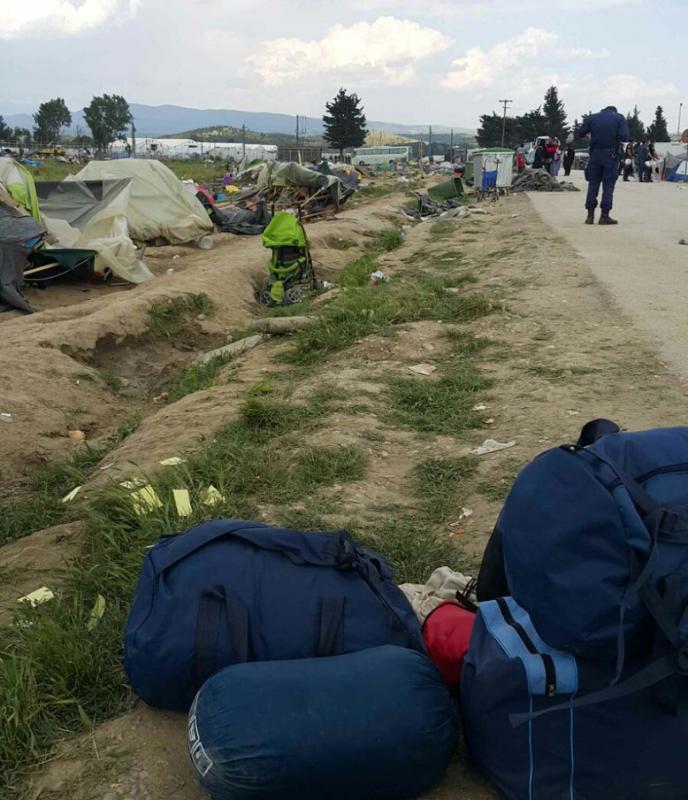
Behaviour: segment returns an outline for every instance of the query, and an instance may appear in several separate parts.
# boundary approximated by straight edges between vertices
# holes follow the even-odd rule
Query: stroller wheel
[[[284,303],[285,305],[295,304],[301,302],[306,291],[306,287],[300,285],[296,285],[286,290],[285,294]]]
[[[261,304],[266,306],[271,307],[275,305],[269,290],[263,290],[260,294],[259,300]]]

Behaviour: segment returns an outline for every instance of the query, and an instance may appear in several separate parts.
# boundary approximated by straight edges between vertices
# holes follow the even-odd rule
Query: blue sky
[[[688,21],[688,2],[665,0],[660,6],[647,0],[520,0],[349,0],[343,3],[324,0],[23,0],[0,0],[0,111],[22,110],[50,97],[63,96],[71,108],[83,107],[94,93],[119,92],[131,102],[229,108],[320,116],[324,102],[341,85],[360,93],[370,119],[476,127],[479,114],[497,109],[500,97],[513,99],[516,114],[538,105],[548,84],[557,84],[571,118],[613,102],[624,112],[637,103],[645,120],[650,121],[657,104],[663,105],[672,129],[676,128],[679,101],[688,101],[688,55],[680,43]]]

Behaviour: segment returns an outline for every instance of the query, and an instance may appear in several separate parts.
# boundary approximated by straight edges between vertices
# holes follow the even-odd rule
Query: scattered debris
[[[493,439],[486,439],[483,444],[471,450],[470,454],[480,456],[489,454],[513,447],[516,443],[514,440],[506,443],[501,443]]]
[[[374,271],[370,276],[369,285],[377,285],[387,281],[387,278],[384,272],[380,271]]]
[[[202,504],[206,506],[214,506],[224,501],[224,497],[214,485],[210,485],[203,494],[201,498]]]
[[[11,413],[5,412],[0,412],[0,421],[5,422],[13,422],[13,418]]]
[[[77,496],[80,492],[83,487],[79,485],[74,488],[67,494],[62,498],[61,502],[65,504],[73,501]]]
[[[156,403],[162,403],[167,401],[169,397],[169,396],[168,392],[162,392],[162,393],[154,397],[153,398],[153,402]]]
[[[263,334],[257,334],[239,340],[216,349],[204,353],[197,357],[194,363],[201,364],[206,364],[218,356],[233,356],[238,355],[260,344],[264,339]]]
[[[488,406],[483,403],[479,403],[481,404],[474,405],[472,410],[475,411],[483,411],[487,410]]]
[[[47,587],[43,586],[24,596],[19,598],[17,602],[22,603],[27,603],[33,607],[37,606],[50,601],[54,598],[54,593]]]
[[[445,288],[445,292],[448,294],[454,295],[458,295],[462,293],[464,288],[460,287],[447,287],[449,288]]]
[[[544,169],[538,169],[526,168],[524,171],[515,177],[512,183],[512,192],[534,191],[541,192],[566,191],[579,191],[579,188],[570,182],[564,181],[560,181]]]
[[[186,462],[186,459],[179,457],[175,456],[161,460],[159,464],[163,466],[177,466],[181,464]]]
[[[130,495],[135,511],[139,516],[162,507],[163,504],[152,486],[148,484]]]
[[[413,373],[425,376],[430,376],[435,372],[437,368],[431,364],[425,363],[422,363],[407,367]]]
[[[76,429],[68,430],[67,434],[68,438],[74,441],[86,441],[86,434],[82,430]]]
[[[145,480],[137,477],[121,482],[120,486],[128,490],[133,490],[137,488],[145,485]]]
[[[173,489],[173,496],[178,516],[183,517],[190,516],[192,513],[192,507],[191,505],[189,491],[185,489]]]
[[[98,594],[89,615],[89,619],[86,626],[89,631],[94,629],[102,618],[106,609],[106,601],[102,594]]]

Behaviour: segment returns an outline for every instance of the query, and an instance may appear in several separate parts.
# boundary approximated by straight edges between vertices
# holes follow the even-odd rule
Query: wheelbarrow
[[[79,278],[85,278],[89,283],[93,271],[94,261],[98,251],[87,249],[59,248],[44,248],[33,253],[32,260],[34,266],[24,272],[23,276],[25,280],[31,283],[45,282],[58,279],[69,274]]]

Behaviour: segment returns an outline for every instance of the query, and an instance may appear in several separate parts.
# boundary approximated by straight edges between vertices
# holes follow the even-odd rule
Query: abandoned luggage
[[[441,778],[457,746],[458,730],[455,701],[432,663],[423,654],[391,645],[331,658],[245,664],[228,667],[210,678],[201,689],[191,708],[188,726],[188,747],[201,784],[213,800],[401,800],[419,797]]]
[[[657,623],[654,598],[665,577],[679,575],[684,606],[688,597],[688,427],[651,430],[637,433],[604,433],[596,420],[599,436],[587,447],[575,445],[552,449],[535,459],[519,474],[501,512],[491,550],[500,537],[509,592],[530,614],[538,631],[550,645],[586,658],[618,659],[621,666],[625,654],[644,653]],[[484,574],[479,585],[479,598],[485,599]],[[494,566],[498,560],[492,552],[488,561]]]
[[[239,520],[217,520],[200,524],[181,535],[162,538],[146,555],[127,624],[125,635],[125,668],[134,692],[153,708],[187,710],[197,690],[211,674],[223,667],[240,662],[332,656],[387,644],[424,650],[420,629],[411,606],[392,580],[392,571],[382,557],[357,546],[347,533],[307,533]]]
[[[464,608],[455,602],[448,602],[440,605],[428,615],[423,625],[422,632],[428,655],[449,685],[458,686],[465,656],[468,650],[475,617],[475,613]]]
[[[461,684],[461,713],[469,756],[507,800],[677,800],[688,796],[684,751],[686,721],[681,712],[682,699],[678,683],[653,681],[661,673],[655,660],[648,665],[628,662],[627,673],[615,687],[610,687],[616,664],[580,658],[545,645],[528,615],[511,597],[479,604],[470,648],[464,663]]]

